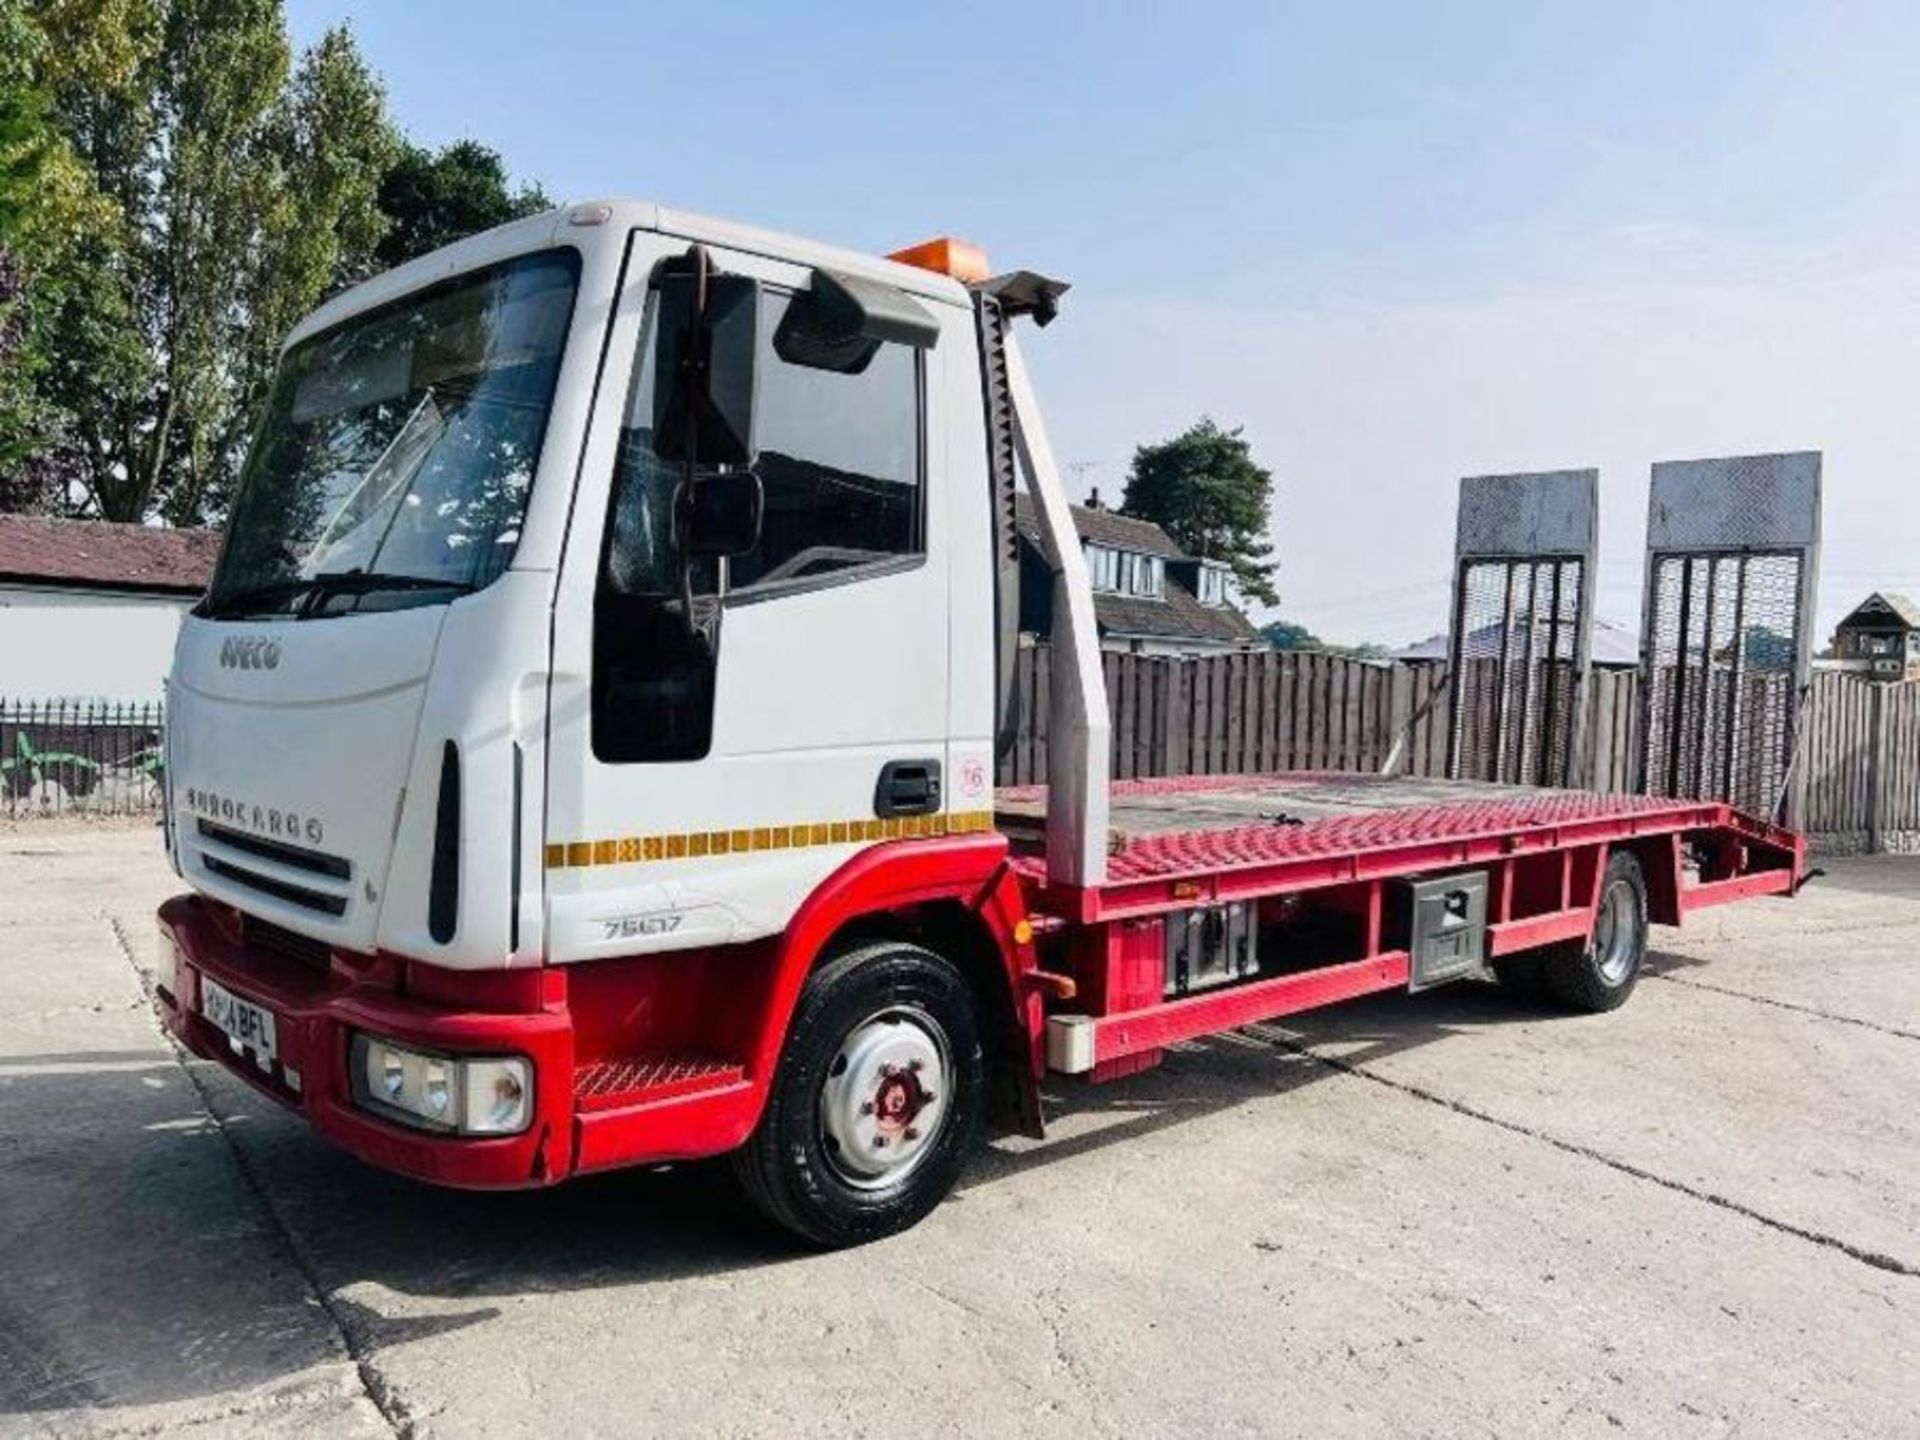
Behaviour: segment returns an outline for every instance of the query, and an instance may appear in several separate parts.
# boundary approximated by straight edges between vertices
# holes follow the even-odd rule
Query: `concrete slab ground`
[[[150,829],[21,827],[0,834],[0,1434],[849,1435],[890,1433],[1791,1436],[1920,1434],[1920,860],[1846,860],[1796,902],[1754,901],[1657,939],[1647,978],[1622,1012],[1570,1020],[1477,987],[1373,1000],[1181,1049],[1159,1070],[1110,1088],[1062,1087],[1048,1141],[996,1140],[949,1203],[911,1234],[854,1253],[802,1255],[757,1222],[714,1167],[598,1178],[537,1195],[464,1196],[393,1179],[340,1155],[214,1066],[181,1064],[143,1007],[138,970],[153,963],[151,908],[174,887]]]

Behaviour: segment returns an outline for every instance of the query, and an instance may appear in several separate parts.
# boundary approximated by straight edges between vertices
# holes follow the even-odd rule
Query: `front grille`
[[[203,866],[211,873],[287,902],[335,916],[344,916],[347,903],[345,896],[334,896],[283,881],[233,865],[215,856],[203,853],[201,859]]]
[[[345,916],[350,898],[351,863],[345,859],[200,820],[196,823],[200,865],[209,874],[316,913],[337,917]]]
[[[245,929],[247,943],[255,949],[293,961],[305,967],[325,972],[330,966],[330,947],[325,942],[293,932],[271,922],[248,916]]]
[[[199,834],[228,847],[285,865],[341,880],[350,879],[351,865],[346,859],[238,831],[201,819],[197,822]]]

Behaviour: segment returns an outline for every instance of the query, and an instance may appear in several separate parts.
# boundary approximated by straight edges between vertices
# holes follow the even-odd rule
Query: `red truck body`
[[[1053,888],[1020,822],[1045,805],[1036,790],[1001,792],[1004,828],[949,833],[931,816],[925,834],[865,849],[820,887],[779,938],[744,946],[493,973],[455,972],[404,958],[333,953],[198,896],[169,901],[160,920],[174,963],[160,990],[166,1023],[182,1044],[304,1115],[319,1133],[373,1164],[442,1184],[485,1188],[547,1185],[581,1172],[710,1156],[738,1148],[758,1123],[801,986],[823,953],[855,936],[928,941],[966,970],[1020,1099],[1019,1127],[1040,1133],[1052,1030],[1055,1064],[1093,1081],[1116,1080],[1151,1065],[1165,1046],[1410,984],[1413,966],[1393,887],[1412,878],[1483,872],[1488,890],[1484,959],[1493,961],[1589,936],[1608,856],[1625,850],[1640,861],[1651,921],[1680,926],[1693,911],[1745,897],[1792,894],[1806,873],[1803,838],[1717,803],[1341,776],[1289,774],[1144,780],[1115,785],[1116,836],[1106,883],[1091,889]],[[510,1138],[461,1138],[405,1129],[353,1105],[347,1036],[358,1028],[449,1053],[513,1052],[534,1060],[536,1122]],[[1167,917],[1240,901],[1256,906],[1268,962],[1256,978],[1168,997],[1164,961]],[[254,996],[281,1017],[280,1067],[265,1073],[201,1015],[201,976]],[[1071,1032],[1075,1056],[1062,1063],[1061,1033]],[[1311,800],[1332,790],[1344,798],[1332,808]]]

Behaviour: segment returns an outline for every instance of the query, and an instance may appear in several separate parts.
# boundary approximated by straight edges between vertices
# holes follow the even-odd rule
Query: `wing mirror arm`
[[[698,605],[693,590],[693,569],[697,559],[742,553],[757,544],[763,504],[759,480],[747,469],[755,459],[756,368],[760,283],[754,278],[717,272],[705,247],[696,244],[661,275],[657,334],[654,449],[663,459],[680,461],[681,476],[674,507],[680,609],[687,631],[712,647],[718,604]]]

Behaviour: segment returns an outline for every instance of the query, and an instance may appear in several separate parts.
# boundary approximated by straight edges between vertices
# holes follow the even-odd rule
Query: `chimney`
[[[1094,486],[1090,490],[1084,507],[1091,510],[1098,510],[1102,508],[1098,487]]]

